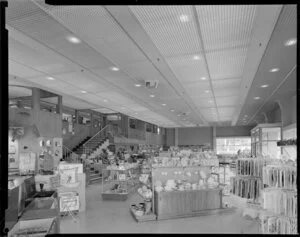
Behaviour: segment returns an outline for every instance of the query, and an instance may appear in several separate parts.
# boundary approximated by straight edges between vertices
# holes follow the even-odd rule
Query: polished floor
[[[101,184],[94,184],[87,187],[86,192],[86,211],[78,214],[78,217],[73,220],[71,217],[65,217],[61,222],[61,233],[223,233],[254,234],[259,233],[259,222],[242,217],[242,210],[240,209],[233,213],[228,214],[205,216],[168,220],[155,221],[138,223],[134,220],[129,211],[130,204],[137,203],[142,201],[138,195],[134,194],[125,201],[102,201],[101,196]]]

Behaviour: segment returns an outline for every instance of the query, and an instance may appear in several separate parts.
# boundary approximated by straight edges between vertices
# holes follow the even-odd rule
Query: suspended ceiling
[[[27,0],[17,1],[9,0],[8,4],[7,17],[7,27],[9,31],[9,64],[10,84],[19,85],[34,86],[63,95],[63,103],[67,106],[79,109],[91,109],[105,113],[120,112],[139,119],[165,127],[201,126],[254,125],[256,117],[276,103],[275,95],[280,94],[281,88],[288,88],[295,94],[296,72],[296,45],[285,47],[285,41],[296,37],[296,6],[265,5],[161,6],[56,6],[46,5],[43,0]],[[145,87],[145,81],[159,80],[158,88],[150,89]],[[68,41],[68,37],[75,37],[81,41],[75,44]],[[274,67],[281,69],[277,72],[268,72]],[[267,88],[259,87],[268,84]]]

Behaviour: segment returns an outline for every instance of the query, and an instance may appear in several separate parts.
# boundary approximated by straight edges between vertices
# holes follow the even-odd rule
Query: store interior
[[[296,80],[297,30],[297,5],[289,5],[94,5],[47,5],[44,0],[9,0],[6,10],[6,28],[8,32],[9,72],[9,105],[8,168],[8,203],[5,212],[5,233],[10,237],[76,233],[166,233],[297,234],[297,89]]]

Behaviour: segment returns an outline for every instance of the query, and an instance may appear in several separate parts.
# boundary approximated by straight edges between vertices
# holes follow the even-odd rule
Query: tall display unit
[[[281,154],[281,148],[277,146],[277,142],[282,139],[281,138],[281,124],[279,123],[275,123],[271,124],[260,124],[255,127],[251,130],[251,153],[252,157],[264,157],[268,156],[270,157],[279,159]]]

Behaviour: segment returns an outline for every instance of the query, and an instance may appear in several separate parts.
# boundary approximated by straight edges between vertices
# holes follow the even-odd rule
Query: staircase
[[[87,137],[83,140],[71,150],[74,151],[72,152],[79,153],[78,151],[82,146],[84,143],[88,141],[91,137],[89,136]]]

